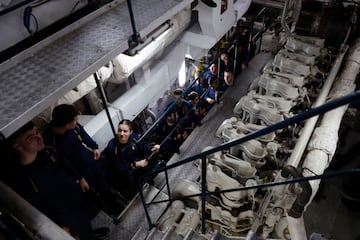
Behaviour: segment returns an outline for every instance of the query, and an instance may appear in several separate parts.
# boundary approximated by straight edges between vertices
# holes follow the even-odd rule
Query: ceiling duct
[[[189,24],[191,19],[191,11],[190,6],[184,9],[176,15],[175,15],[169,20],[160,26],[144,39],[144,43],[129,51],[132,55],[128,55],[123,53],[119,55],[113,60],[114,72],[114,78],[109,81],[116,83],[121,83],[126,79],[137,69],[142,66],[150,60],[155,57],[161,55],[164,48],[174,41],[179,34],[184,31]]]

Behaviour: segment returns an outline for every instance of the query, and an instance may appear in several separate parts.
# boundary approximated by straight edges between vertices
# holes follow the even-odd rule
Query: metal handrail
[[[174,168],[199,159],[202,159],[201,164],[202,185],[200,194],[202,203],[202,215],[205,216],[205,209],[206,195],[211,194],[228,192],[232,191],[247,190],[249,187],[244,187],[237,189],[229,189],[213,192],[208,192],[206,188],[206,156],[216,152],[222,151],[231,147],[270,133],[279,129],[281,129],[293,124],[303,121],[317,115],[319,115],[346,104],[352,103],[360,101],[360,90],[358,90],[339,98],[330,101],[312,109],[306,111],[290,118],[253,132],[241,137],[222,144],[221,145],[194,155],[172,164],[155,170],[145,175],[143,179],[147,179],[153,177],[162,172],[168,173],[167,171]],[[356,169],[356,170],[342,172],[330,174],[326,174],[310,177],[302,178],[276,183],[270,183],[266,186],[273,186],[291,183],[291,181],[303,181],[312,180],[324,177],[329,177],[351,173],[359,173],[360,170]],[[147,210],[147,206],[151,204],[145,202],[144,199],[141,186],[140,193],[145,212],[150,228],[153,226],[150,216]],[[202,220],[202,232],[205,233],[205,218],[203,217]],[[259,188],[264,186],[256,185],[250,187],[251,188]],[[161,202],[169,202],[174,200],[170,198]],[[187,199],[198,195],[183,196]],[[169,190],[168,181],[166,183]],[[154,204],[161,203],[159,202],[154,202]],[[143,187],[144,182],[143,180],[142,185]]]

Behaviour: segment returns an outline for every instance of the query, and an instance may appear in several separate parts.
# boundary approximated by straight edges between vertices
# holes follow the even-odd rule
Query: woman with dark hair
[[[115,180],[116,182],[114,187],[117,187],[121,191],[130,190],[135,191],[141,176],[149,172],[151,169],[152,164],[149,158],[153,152],[158,152],[161,146],[157,144],[152,147],[142,142],[137,142],[137,135],[133,131],[134,125],[130,120],[124,119],[119,122],[117,136],[109,141],[108,145],[105,151],[107,156],[109,159],[113,168]]]

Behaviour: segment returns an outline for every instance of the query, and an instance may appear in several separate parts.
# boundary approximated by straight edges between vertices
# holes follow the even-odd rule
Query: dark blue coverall
[[[93,233],[91,227],[90,222],[85,212],[84,205],[84,197],[80,186],[73,177],[66,173],[63,168],[58,166],[58,162],[56,162],[56,157],[50,149],[46,148],[45,150],[39,152],[34,162],[28,165],[21,165],[14,161],[8,167],[2,174],[3,181],[10,186],[15,191],[35,207],[47,216],[61,227],[65,226],[70,228],[72,233],[77,235],[84,240],[94,239]]]
[[[94,156],[92,150],[98,149],[98,146],[94,140],[87,134],[82,125],[77,124],[75,128],[66,132],[62,135],[56,135],[51,132],[51,127],[44,132],[43,137],[45,145],[54,147],[60,156],[60,158],[67,162],[66,166],[69,173],[79,180],[84,177],[86,180],[98,193],[108,195],[110,191],[110,186],[102,174],[101,169],[97,160],[94,160]],[[72,168],[67,167],[72,165]]]
[[[106,149],[108,157],[111,163],[114,168],[115,173],[119,178],[120,183],[124,187],[129,187],[133,190],[137,189],[137,184],[140,177],[150,171],[153,165],[151,159],[147,167],[132,169],[132,163],[149,157],[152,152],[151,147],[143,142],[136,142],[137,134],[132,133],[129,138],[127,143],[125,144],[120,143],[116,137],[110,140]],[[131,177],[129,178],[130,173]]]

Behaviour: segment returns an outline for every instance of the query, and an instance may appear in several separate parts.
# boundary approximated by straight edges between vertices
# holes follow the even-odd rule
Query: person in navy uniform
[[[198,93],[194,91],[193,91],[188,94],[188,99],[192,106],[192,109],[188,117],[188,126],[191,130],[192,131],[196,126],[200,125],[200,122],[206,114],[206,105],[204,101],[202,99],[200,102],[200,97]]]
[[[173,95],[174,101],[176,101],[176,103],[172,110],[176,112],[176,122],[180,121],[182,118],[186,118],[186,117],[187,113],[191,110],[191,104],[182,96],[183,92],[184,92],[182,88],[178,88],[174,90]],[[167,108],[168,109],[171,105],[170,103]],[[184,124],[186,121],[186,119],[185,119]]]
[[[234,76],[230,68],[226,68],[223,74],[223,78],[220,82],[218,89],[219,89],[221,95],[228,87],[230,87],[234,86]]]
[[[207,90],[209,86],[208,87],[208,83],[205,79],[203,75],[203,73],[201,73],[196,81],[192,86],[191,90],[197,92],[200,97],[206,90]]]
[[[115,174],[118,178],[117,183],[121,185],[119,191],[126,190],[133,192],[137,190],[139,182],[141,176],[149,172],[153,166],[152,159],[148,159],[152,153],[159,151],[160,145],[156,144],[152,147],[145,143],[137,141],[137,135],[133,131],[134,125],[130,120],[124,119],[118,123],[118,132],[116,137],[110,140],[105,151],[114,169]]]
[[[82,240],[101,239],[110,232],[108,228],[99,229],[95,232],[91,229],[90,221],[85,213],[83,193],[79,183],[75,178],[71,176],[60,166],[54,149],[45,147],[42,137],[37,129],[31,121],[22,127],[7,139],[8,153],[8,158],[6,162],[2,162],[2,169],[1,176],[5,183],[40,211],[73,236]]]
[[[217,103],[218,98],[217,94],[218,88],[218,79],[215,77],[211,77],[210,82],[210,86],[205,94],[204,93],[203,99],[207,104],[207,111],[209,111],[212,107],[213,106]]]
[[[218,76],[218,70],[219,72],[218,65],[215,63],[211,63],[209,67],[203,74],[205,82],[210,86],[210,82],[211,78],[215,77],[216,79]]]
[[[222,54],[221,52],[220,59],[220,73],[223,73],[224,72],[226,68],[231,69],[233,66],[233,62],[230,58],[228,53],[227,52],[223,52]]]
[[[124,207],[118,202],[113,190],[102,172],[102,170],[98,160],[100,156],[100,152],[96,143],[87,133],[81,124],[77,123],[79,112],[72,104],[62,104],[55,107],[52,113],[52,119],[47,128],[43,134],[45,145],[54,147],[61,158],[66,162],[65,166],[72,166],[67,168],[68,172],[78,180],[82,188],[83,192],[87,192],[91,187],[99,195],[101,208],[112,216],[116,217],[120,214]]]

